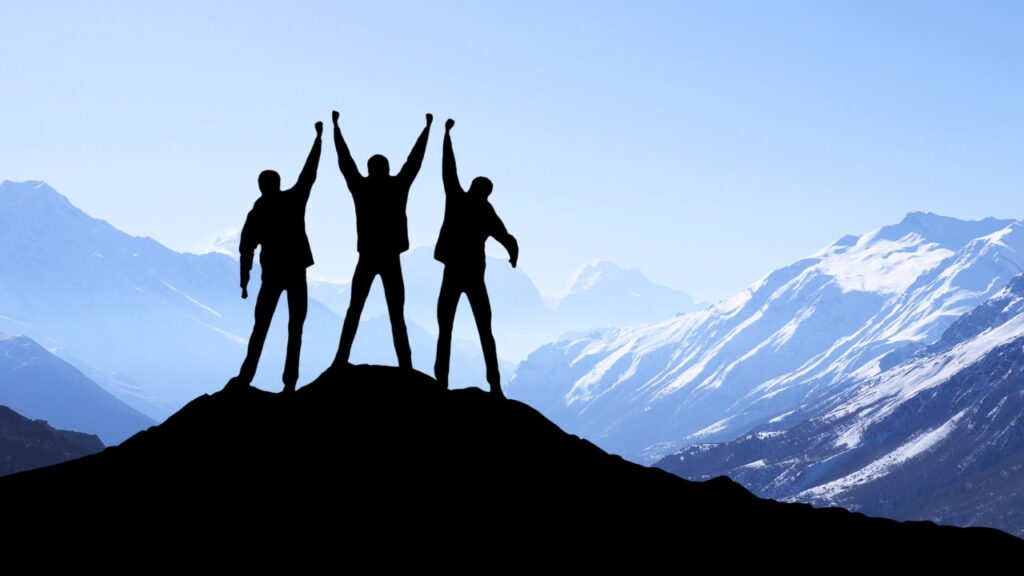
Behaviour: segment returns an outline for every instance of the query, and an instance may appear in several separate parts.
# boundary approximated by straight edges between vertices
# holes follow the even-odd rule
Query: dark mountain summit
[[[699,545],[732,546],[749,552],[798,547],[805,550],[856,549],[860,555],[944,553],[973,555],[1024,551],[1022,542],[996,530],[941,527],[927,522],[900,523],[847,512],[760,499],[726,478],[694,483],[608,455],[590,443],[567,434],[524,403],[499,399],[477,389],[447,391],[422,373],[372,366],[358,366],[324,375],[289,398],[252,389],[201,396],[163,423],[99,454],[68,463],[0,479],[0,493],[23,495],[8,513],[61,522],[89,522],[101,513],[107,522],[145,523],[147,539],[162,534],[193,538],[208,531],[226,538],[273,536],[275,543],[336,538],[336,549],[368,554],[361,544],[385,544],[396,552],[429,547],[436,553],[458,555],[468,545],[519,555],[554,554],[593,563],[608,556],[658,555],[678,549],[700,554]]]

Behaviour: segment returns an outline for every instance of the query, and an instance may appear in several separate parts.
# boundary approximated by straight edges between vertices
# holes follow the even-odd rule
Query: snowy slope
[[[902,519],[918,518],[965,525],[989,525],[1024,536],[1024,276],[1018,276],[996,295],[952,324],[939,341],[887,370],[823,401],[802,406],[789,418],[797,424],[748,434],[728,443],[691,446],[660,461],[659,466],[686,477],[705,478],[726,474],[762,495],[851,508]]]
[[[911,213],[901,222],[860,236],[846,236],[814,255],[770,273],[738,295],[703,310],[658,323],[606,331],[548,345],[535,352],[520,367],[509,394],[534,405],[563,426],[629,458],[652,461],[683,445],[733,438],[754,425],[784,413],[805,402],[837,393],[850,382],[867,380],[915,349],[937,340],[955,318],[992,296],[1014,275],[1024,270],[1024,231],[1020,222],[1008,220],[963,221],[931,214]]]

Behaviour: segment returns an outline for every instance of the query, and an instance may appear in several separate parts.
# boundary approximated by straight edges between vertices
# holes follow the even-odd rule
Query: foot
[[[490,387],[490,393],[494,396],[502,399],[506,398],[500,386],[494,386]]]
[[[290,395],[295,393],[296,389],[296,383],[294,382],[289,383],[285,381],[283,390],[281,392],[282,395]]]
[[[336,360],[328,367],[327,372],[339,372],[344,370],[352,366],[348,361],[343,362]]]
[[[235,391],[247,389],[250,387],[250,382],[240,376],[236,376],[231,378],[223,389],[223,391]]]

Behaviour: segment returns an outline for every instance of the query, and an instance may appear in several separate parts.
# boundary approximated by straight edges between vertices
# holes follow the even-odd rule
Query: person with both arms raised
[[[338,350],[332,368],[339,368],[347,365],[361,315],[374,278],[380,275],[385,295],[399,367],[412,369],[411,352],[404,317],[405,292],[399,255],[409,249],[406,209],[410,188],[421,167],[433,118],[431,114],[426,114],[426,124],[401,170],[392,176],[387,158],[379,154],[371,157],[367,162],[368,173],[366,177],[360,173],[343,137],[338,122],[340,113],[333,111],[332,116],[334,127],[334,138],[340,170],[352,195],[356,213],[359,256],[351,286],[351,298],[344,322]]]

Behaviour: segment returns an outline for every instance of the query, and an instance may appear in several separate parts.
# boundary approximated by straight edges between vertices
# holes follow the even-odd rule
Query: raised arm
[[[501,220],[491,208],[492,213],[491,236],[501,244],[508,252],[510,259],[510,264],[514,269],[517,265],[519,250],[518,243],[514,236],[509,233]]]
[[[420,170],[424,157],[430,129],[433,119],[432,113],[426,115],[426,124],[413,147],[405,163],[398,174],[399,178],[410,185]]]
[[[442,173],[443,183],[446,195],[464,192],[459,181],[456,164],[450,133],[455,124],[453,119],[447,119],[445,127],[445,132],[443,148]]]
[[[294,188],[302,193],[308,198],[312,187],[316,179],[318,166],[321,157],[323,122],[315,122],[316,136],[315,140],[296,184]]]
[[[338,122],[340,114],[336,111],[332,111],[332,115],[334,139],[338,160],[339,168],[350,187],[357,180],[361,177],[356,164],[352,157],[348,147],[341,133]]]

